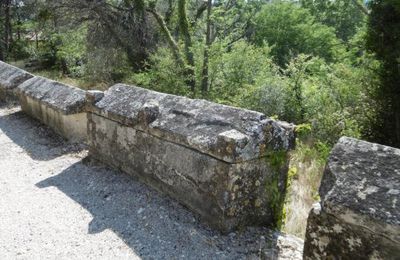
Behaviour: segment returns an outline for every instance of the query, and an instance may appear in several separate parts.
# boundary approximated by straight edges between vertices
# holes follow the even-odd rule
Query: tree
[[[111,1],[101,0],[97,1],[85,0],[47,0],[47,5],[54,15],[58,17],[60,26],[68,29],[87,24],[89,28],[88,31],[88,51],[98,48],[105,48],[112,49],[119,48],[125,52],[127,60],[134,71],[141,71],[145,66],[145,62],[150,52],[155,47],[155,31],[147,13],[144,10],[141,1],[134,0],[116,1]]]
[[[374,133],[372,138],[381,143],[397,147],[400,147],[400,51],[400,2],[396,0],[374,0],[369,3],[369,7],[371,11],[368,21],[367,48],[376,54],[376,56],[382,63],[379,73],[381,80],[380,85],[373,91],[372,95],[377,103],[377,113]]]
[[[11,19],[12,13],[11,14],[12,5],[12,1],[10,0],[2,0],[0,3],[0,11],[1,17],[5,17],[1,19],[0,24],[2,26],[1,30],[2,34],[0,40],[1,45],[0,48],[0,59],[2,60],[6,60],[11,49],[12,41],[13,41],[12,28],[12,17]]]
[[[255,30],[253,42],[260,46],[266,43],[272,47],[272,54],[276,62],[283,67],[288,63],[291,58],[303,53],[321,57],[330,62],[335,61],[340,53],[343,49],[332,28],[317,22],[307,9],[302,8],[294,3],[280,2],[274,2],[269,4],[264,5],[261,10],[256,16],[255,21]]]
[[[5,51],[4,36],[4,5],[3,0],[1,0],[0,3],[0,60],[5,60]]]
[[[187,65],[187,71],[188,83],[193,93],[195,93],[195,87],[196,87],[194,67],[195,65],[194,56],[192,48],[193,48],[193,43],[191,33],[191,27],[188,19],[187,10],[187,5],[186,0],[178,0],[178,8],[179,30],[183,37],[185,53]]]
[[[204,97],[207,93],[209,89],[209,84],[208,80],[209,74],[209,51],[212,43],[211,26],[211,16],[212,4],[212,0],[208,0],[207,3],[207,8],[206,29],[206,35],[204,51],[203,60],[202,75],[201,90]]]
[[[365,7],[362,3],[357,0],[350,1],[348,0],[337,0],[333,1],[319,0],[302,0],[301,3],[303,7],[307,8],[314,17],[316,17],[316,20],[322,23],[331,27],[335,28],[336,34],[339,38],[345,41],[349,40],[357,31],[359,27],[363,24],[366,13]]]

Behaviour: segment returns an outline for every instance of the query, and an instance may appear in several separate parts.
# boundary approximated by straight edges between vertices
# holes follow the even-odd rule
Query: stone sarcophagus
[[[249,225],[273,225],[286,187],[287,169],[286,153],[294,144],[294,134],[292,125],[266,118],[263,114],[247,110],[217,104],[203,100],[197,100],[160,93],[136,87],[119,84],[112,87],[104,93],[92,91],[87,92],[88,132],[89,151],[91,156],[140,179],[140,180],[158,190],[171,196],[197,213],[212,226],[226,232],[239,227]]]
[[[8,64],[0,61],[0,100],[5,101],[17,101],[17,92],[16,90],[19,84],[33,77],[30,73]]]
[[[48,79],[40,77],[33,77],[18,86],[18,95],[21,108],[24,112],[37,119],[49,126],[56,132],[69,140],[77,142],[86,141],[87,127],[87,121],[85,108],[86,100],[86,91],[70,86]]]
[[[309,215],[304,250],[304,259],[400,259],[400,149],[393,148],[345,137],[342,137],[331,152],[324,174],[320,188],[321,203],[315,204]]]

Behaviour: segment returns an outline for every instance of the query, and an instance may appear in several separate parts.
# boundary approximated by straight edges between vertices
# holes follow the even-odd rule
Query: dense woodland
[[[164,92],[212,101],[259,111],[271,117],[295,123],[298,137],[297,148],[293,155],[290,171],[301,186],[303,181],[310,187],[303,196],[310,198],[309,205],[316,198],[319,176],[330,148],[343,135],[360,138],[400,148],[400,0],[302,0],[298,1],[250,0],[43,0],[1,0],[0,13],[0,59],[43,75],[87,88],[104,88],[116,82],[124,82]],[[293,233],[303,233],[294,229]]]

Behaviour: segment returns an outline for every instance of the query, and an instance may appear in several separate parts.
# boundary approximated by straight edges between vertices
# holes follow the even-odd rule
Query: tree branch
[[[176,60],[181,67],[185,69],[185,63],[183,59],[179,48],[171,33],[166,24],[164,19],[161,14],[160,14],[155,10],[151,8],[147,8],[146,11],[152,14],[161,28],[161,30],[167,39],[168,44],[170,47]]]
[[[193,26],[196,24],[197,20],[201,18],[202,14],[206,11],[208,6],[207,1],[204,1],[201,5],[197,10],[196,14],[192,23],[192,27]]]

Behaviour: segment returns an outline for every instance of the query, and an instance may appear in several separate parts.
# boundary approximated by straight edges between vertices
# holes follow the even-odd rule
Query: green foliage
[[[260,67],[259,76],[254,83],[241,88],[235,97],[236,105],[248,108],[262,112],[269,116],[277,115],[281,119],[300,124],[307,124],[311,125],[310,134],[315,137],[331,144],[335,143],[340,136],[345,135],[359,138],[368,121],[365,117],[369,112],[365,91],[375,83],[372,71],[362,66],[356,67],[350,64],[343,63],[335,64],[328,64],[324,60],[306,55],[300,55],[290,61],[285,70],[281,72],[273,66]],[[257,53],[255,57],[260,57]]]
[[[85,38],[87,27],[83,26],[74,30],[69,30],[65,32],[56,34],[52,34],[52,40],[58,43],[56,54],[57,63],[60,66],[66,66],[66,72],[73,77],[80,77],[84,75],[84,66],[83,66],[86,53],[86,36]]]
[[[117,82],[121,82],[126,76],[131,74],[129,67],[128,61],[125,52],[118,49],[96,48],[86,53],[87,59],[85,66],[85,77],[90,81],[98,82],[102,82],[110,84]]]
[[[215,29],[215,36],[219,39],[224,39],[227,43],[231,43],[235,42],[240,39],[250,37],[252,33],[254,24],[253,19],[255,14],[259,11],[261,3],[257,1],[237,0],[235,1],[224,0],[218,1],[214,8],[211,16]]]
[[[365,15],[359,7],[353,1],[347,0],[337,0],[333,1],[321,0],[301,0],[301,5],[309,10],[312,15],[320,22],[335,29],[336,34],[341,40],[347,41],[357,33],[357,31],[362,25],[365,19]]]
[[[10,58],[15,60],[19,60],[29,58],[30,56],[30,50],[27,45],[25,41],[21,40],[17,40],[13,41],[11,48]]]
[[[278,171],[284,167],[287,160],[287,152],[285,151],[274,151],[269,154],[268,154],[267,158],[269,165],[274,169],[272,170]]]
[[[355,121],[354,116],[360,113],[354,105],[359,103],[361,98],[360,94],[361,88],[360,84],[349,85],[357,82],[349,82],[353,68],[345,66],[327,65],[322,61],[317,59],[313,59],[306,61],[303,59],[295,59],[290,64],[287,72],[294,90],[290,99],[294,105],[288,116],[299,122],[307,122],[312,124],[312,129],[317,138],[333,143],[341,136],[346,133],[355,137],[359,134],[358,127]],[[298,67],[302,68],[307,67],[307,71],[299,70]],[[349,74],[343,77],[344,72]]]
[[[311,124],[305,123],[301,124],[296,125],[295,130],[296,134],[299,138],[303,138],[311,134],[312,128]]]
[[[267,181],[266,186],[266,192],[268,201],[274,215],[274,219],[276,226],[279,230],[283,227],[286,216],[286,211],[284,206],[285,198],[285,192],[289,184],[291,179],[281,179],[282,171],[287,170],[287,163],[288,159],[286,151],[274,151],[267,155],[266,160],[267,158],[268,165],[272,168],[273,174]],[[291,172],[287,174],[292,177],[296,173]]]
[[[259,84],[269,75],[273,74],[274,66],[270,57],[270,47],[264,47],[260,48],[250,44],[243,40],[233,43],[229,51],[225,50],[225,44],[221,43],[217,43],[212,46],[210,61],[210,72],[209,76],[210,80],[210,90],[209,97],[218,102],[234,105],[239,105],[241,104],[236,100],[241,99],[240,95],[244,95],[246,91],[251,91],[251,88]]]
[[[298,5],[294,3],[279,1],[264,5],[255,18],[255,31],[254,42],[261,47],[265,42],[272,47],[272,54],[275,60],[280,66],[284,66],[294,57],[302,53],[309,54],[323,58],[329,62],[337,60],[343,50],[338,39],[335,37],[334,29],[318,22],[316,20],[307,9],[302,8]]]
[[[279,179],[277,178],[272,178],[269,182],[266,187],[268,201],[274,215],[274,221],[277,229],[280,230],[282,229],[286,216],[286,212],[284,206],[285,193],[282,192],[279,188]]]
[[[393,0],[384,1],[380,0],[374,0],[369,3],[371,10],[368,22],[367,44],[367,48],[376,54],[377,59],[381,60],[381,66],[378,71],[380,82],[370,93],[375,103],[376,118],[371,133],[371,138],[378,142],[400,148],[400,89],[399,85],[400,77],[400,2]]]
[[[144,87],[152,89],[158,91],[179,95],[189,95],[189,88],[185,83],[186,81],[185,74],[182,68],[177,67],[173,56],[169,49],[161,47],[155,53],[150,56],[149,63],[149,69],[145,71],[140,73],[134,74],[128,79],[128,81]]]

